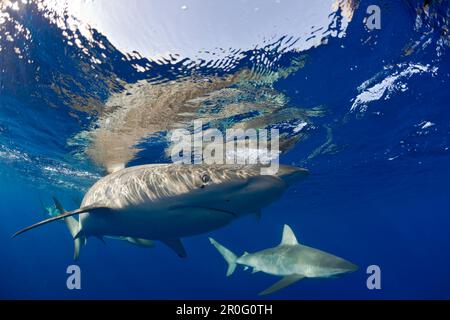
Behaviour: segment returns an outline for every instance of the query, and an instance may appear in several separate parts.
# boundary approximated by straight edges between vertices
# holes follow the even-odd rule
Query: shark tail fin
[[[98,206],[92,205],[93,206],[88,206],[84,207],[71,211],[66,212],[62,214],[49,218],[46,219],[27,227],[20,230],[13,234],[12,237],[13,238],[28,231],[49,223],[60,220],[65,219],[72,216],[77,215],[88,212],[93,213],[104,212],[108,212],[109,208],[105,207]],[[80,237],[81,235],[80,231],[78,231],[76,235],[76,238]]]
[[[76,220],[73,216],[69,216],[63,219],[71,235],[74,240],[74,255],[73,259],[76,261],[79,257],[81,246],[85,241],[85,237],[81,236],[77,236],[79,232],[79,223],[77,219]],[[52,197],[56,208],[57,208],[58,212],[60,215],[65,213],[66,212],[56,197]]]
[[[232,252],[220,244],[212,238],[208,238],[213,245],[219,252],[224,258],[228,264],[228,267],[226,275],[228,276],[232,275],[234,271],[236,268],[236,264],[237,256]]]
[[[79,225],[77,220],[72,216],[88,212],[93,213],[104,212],[110,210],[106,207],[92,205],[84,207],[71,211],[65,212],[56,216],[51,217],[29,226],[18,231],[12,235],[12,239],[28,231],[49,223],[60,220],[64,220],[66,223],[74,239],[75,243],[75,250],[74,259],[76,260],[78,257],[81,244],[86,244],[87,239],[83,231],[79,229]],[[54,204],[57,206],[60,206],[59,202]]]

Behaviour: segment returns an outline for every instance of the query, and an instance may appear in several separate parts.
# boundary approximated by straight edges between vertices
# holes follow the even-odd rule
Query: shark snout
[[[341,267],[342,273],[349,273],[357,271],[359,268],[358,266],[346,260],[344,260],[341,264],[340,269]]]
[[[305,178],[309,175],[309,171],[306,169],[293,166],[284,165],[280,165],[277,175],[280,178],[288,185],[291,185]]]
[[[359,268],[358,266],[354,264],[349,262],[347,267],[346,269],[348,273],[357,271]]]

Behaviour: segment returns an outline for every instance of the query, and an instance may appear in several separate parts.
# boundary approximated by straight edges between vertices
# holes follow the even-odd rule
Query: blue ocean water
[[[350,260],[361,268],[356,272],[334,279],[309,279],[301,281],[267,297],[277,299],[447,299],[450,295],[449,181],[450,139],[449,85],[450,77],[449,43],[450,11],[448,1],[362,1],[347,1],[335,12],[327,34],[314,46],[294,48],[307,36],[296,30],[250,49],[235,47],[219,60],[177,56],[176,50],[165,57],[147,58],[139,52],[124,52],[99,29],[90,28],[88,37],[80,26],[63,29],[60,21],[70,21],[70,12],[57,13],[44,5],[45,1],[7,2],[1,3],[0,28],[0,298],[113,299],[256,299],[259,292],[278,280],[272,276],[239,270],[230,278],[225,277],[226,264],[206,238],[211,235],[236,253],[257,251],[279,244],[284,223],[291,225],[300,242]],[[289,189],[280,200],[265,208],[261,220],[248,216],[212,233],[184,239],[189,258],[181,259],[163,245],[150,249],[139,248],[120,241],[89,239],[78,262],[82,273],[82,290],[68,290],[66,268],[73,263],[72,240],[64,225],[56,223],[34,230],[19,238],[10,239],[14,231],[47,217],[43,205],[51,205],[51,196],[56,195],[68,210],[77,208],[85,191],[106,172],[97,156],[89,152],[95,130],[102,127],[106,107],[119,110],[136,101],[151,108],[161,102],[169,107],[172,100],[143,96],[139,90],[164,90],[167,83],[188,83],[193,76],[207,80],[237,74],[243,70],[252,70],[261,83],[229,85],[239,93],[231,98],[221,91],[206,94],[201,106],[225,109],[233,103],[279,105],[263,126],[279,128],[286,139],[296,138],[280,159],[281,163],[296,165],[310,169],[310,176]],[[126,165],[165,162],[165,128],[143,128],[152,133],[137,142],[139,149]],[[381,270],[381,290],[368,290],[366,267],[377,264]],[[369,30],[365,21],[369,5],[377,5],[381,13],[381,29]],[[221,126],[231,125],[250,118],[245,108],[213,123]],[[197,8],[187,1],[186,15]],[[343,22],[350,16],[346,10],[351,10],[351,20],[344,29]],[[247,23],[245,33],[259,26]],[[130,39],[148,31],[137,29]],[[299,1],[306,11],[314,5]],[[203,110],[192,117],[205,117]],[[273,20],[282,21],[284,17],[274,16]]]

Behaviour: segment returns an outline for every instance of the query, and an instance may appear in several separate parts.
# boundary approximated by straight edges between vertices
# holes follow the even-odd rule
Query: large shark
[[[249,214],[260,214],[260,210],[280,197],[288,186],[308,175],[308,170],[295,167],[280,165],[278,172],[273,175],[261,175],[261,165],[190,165],[168,164],[150,164],[126,168],[106,176],[95,183],[86,193],[79,208],[44,220],[17,232],[13,237],[31,229],[57,220],[64,219],[75,241],[75,260],[78,256],[81,244],[85,243],[87,238],[92,236],[101,238],[105,236],[125,237],[131,243],[141,243],[145,240],[159,240],[166,244],[182,257],[187,256],[180,238],[208,232],[224,226],[239,217]],[[77,214],[79,219],[74,219]]]
[[[253,273],[261,271],[268,274],[284,277],[270,287],[260,293],[260,295],[270,294],[304,278],[327,278],[355,271],[357,270],[357,266],[348,261],[333,255],[314,248],[299,244],[292,230],[288,225],[284,225],[282,240],[278,246],[260,251],[252,254],[245,252],[241,257],[237,257],[236,255],[213,239],[209,238],[211,242],[228,263],[227,277],[234,272],[237,264],[245,265],[245,269],[249,267],[253,267]]]

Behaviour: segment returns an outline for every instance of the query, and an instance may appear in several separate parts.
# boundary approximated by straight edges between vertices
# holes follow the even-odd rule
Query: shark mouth
[[[195,209],[197,208],[198,209],[214,211],[224,213],[230,215],[234,218],[238,218],[238,214],[234,212],[222,209],[212,207],[196,206],[179,206],[171,209],[171,210],[182,209],[190,208]]]
[[[212,211],[216,211],[228,214],[234,217],[235,218],[236,218],[239,216],[234,212],[222,209],[206,207],[204,208]]]

